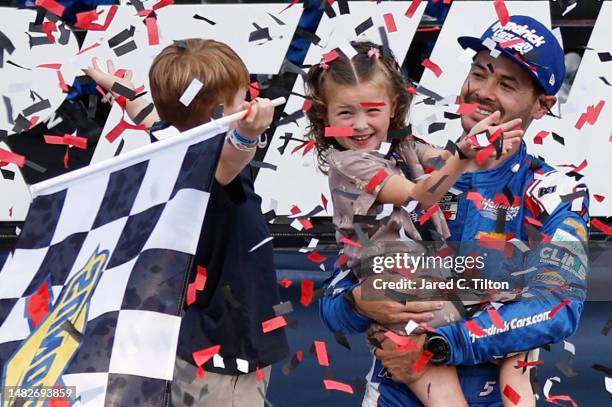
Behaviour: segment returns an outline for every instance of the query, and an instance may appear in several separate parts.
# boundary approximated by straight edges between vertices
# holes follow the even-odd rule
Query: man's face
[[[516,118],[521,118],[525,130],[533,119],[540,119],[555,102],[556,98],[552,96],[536,96],[533,83],[528,73],[513,61],[505,57],[493,58],[488,51],[479,51],[472,65],[469,73],[462,87],[460,96],[463,103],[478,103],[478,109],[472,114],[462,116],[462,126],[467,134],[474,125],[497,110],[501,113],[500,124]]]

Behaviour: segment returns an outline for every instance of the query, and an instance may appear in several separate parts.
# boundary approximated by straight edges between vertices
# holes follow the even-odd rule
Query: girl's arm
[[[397,206],[403,205],[410,199],[414,199],[420,202],[425,210],[436,204],[439,200],[454,184],[466,169],[473,170],[476,164],[474,159],[477,151],[473,149],[468,137],[463,137],[457,146],[468,158],[462,160],[456,152],[453,156],[449,151],[432,147],[427,149],[421,158],[424,163],[433,158],[440,157],[445,161],[444,165],[430,174],[428,178],[415,183],[399,175],[394,175],[387,180],[377,195],[377,201],[383,203],[391,203]],[[495,112],[474,126],[468,136],[480,133],[488,129],[492,133],[501,127],[504,131],[503,155],[512,149],[515,143],[520,142],[524,131],[516,129],[521,123],[521,119],[515,119],[497,126],[492,125],[499,120],[499,112]]]

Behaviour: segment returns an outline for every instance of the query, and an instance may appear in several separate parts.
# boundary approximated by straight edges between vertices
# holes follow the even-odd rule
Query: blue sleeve
[[[571,202],[562,203],[543,223],[540,232],[552,237],[551,241],[539,244],[527,254],[526,261],[518,270],[536,267],[535,271],[529,273],[525,284],[527,288],[520,300],[504,305],[497,310],[505,323],[503,329],[495,327],[488,313],[484,312],[469,320],[475,321],[487,334],[476,337],[466,326],[466,321],[444,326],[437,330],[451,343],[451,365],[475,365],[510,353],[532,349],[548,344],[559,342],[570,335],[577,329],[586,294],[586,275],[589,267],[586,252],[588,229],[588,198],[584,197],[583,215],[571,211]]]
[[[319,309],[321,319],[330,331],[334,332],[341,331],[348,334],[352,334],[365,332],[373,321],[357,312],[347,300],[344,295],[347,290],[352,290],[359,283],[354,281],[350,272],[343,271],[337,268],[332,277],[325,282],[324,289],[326,294],[319,300]]]

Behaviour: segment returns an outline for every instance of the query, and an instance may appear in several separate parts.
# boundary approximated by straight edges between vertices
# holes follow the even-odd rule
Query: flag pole
[[[206,133],[216,128],[222,131],[227,129],[232,122],[242,119],[248,111],[246,109],[233,114],[219,118],[183,132],[176,136],[167,138],[134,150],[127,152],[116,157],[93,164],[32,185],[29,188],[32,200],[38,196],[50,194],[66,188],[71,184],[78,180],[92,175],[96,173],[106,171],[113,172],[134,164],[142,162],[144,156],[148,156],[175,146],[184,144],[189,145],[211,138],[217,134],[209,134],[205,137],[201,137],[201,133]],[[284,97],[279,97],[271,101],[274,107],[284,104],[286,100]]]

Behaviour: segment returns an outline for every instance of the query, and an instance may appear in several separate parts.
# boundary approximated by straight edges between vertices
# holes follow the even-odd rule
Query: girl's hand
[[[107,60],[107,72],[105,72],[99,67],[97,58],[92,58],[92,66],[82,70],[99,85],[110,92],[115,82],[117,82],[130,89],[134,89],[135,87],[132,82],[132,78],[133,74],[131,70],[127,70],[122,77],[118,76],[112,60]],[[119,96],[111,91],[114,97]]]
[[[460,146],[465,154],[470,158],[474,158],[478,151],[469,141],[470,137],[481,133],[487,131],[491,134],[493,134],[500,129],[503,131],[503,135],[502,156],[507,156],[522,139],[524,132],[521,127],[522,119],[518,118],[502,123],[498,125],[501,115],[500,111],[496,111],[482,120],[475,125],[461,143]],[[488,158],[495,158],[497,154],[494,151]]]

